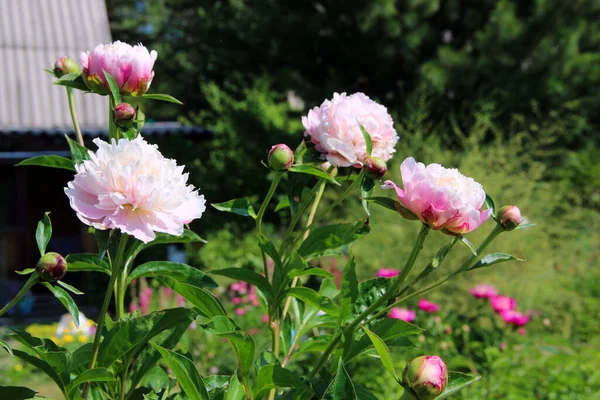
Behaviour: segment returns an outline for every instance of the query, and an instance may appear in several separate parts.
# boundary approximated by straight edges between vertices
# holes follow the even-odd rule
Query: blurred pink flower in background
[[[149,52],[147,48],[139,44],[134,46],[118,41],[108,44],[100,44],[91,51],[81,53],[80,60],[84,82],[92,90],[104,94],[108,93],[109,87],[104,72],[105,71],[113,77],[122,95],[142,96],[148,90],[154,76],[153,67],[157,57],[157,52],[153,50]]]
[[[238,316],[242,316],[246,314],[247,312],[248,311],[244,308],[237,308],[236,307],[235,312]]]
[[[525,335],[527,332],[528,331],[524,328],[519,328],[518,331],[519,335]]]
[[[395,307],[397,308],[392,308],[388,315],[388,318],[400,319],[406,322],[413,322],[416,316],[416,312],[414,310],[410,310],[402,308],[399,308]]]
[[[156,237],[155,232],[162,232],[180,237],[184,231],[184,225],[201,216],[205,210],[205,199],[195,191],[193,186],[186,184],[189,175],[183,172],[183,166],[177,166],[175,160],[164,158],[156,146],[149,144],[140,136],[132,140],[120,139],[117,143],[113,140],[110,144],[99,139],[93,139],[98,148],[97,153],[89,152],[90,159],[76,166],[77,173],[65,190],[71,205],[82,222],[97,229],[103,230],[116,228],[146,243],[151,241]]]
[[[395,189],[400,203],[424,223],[437,230],[443,230],[453,234],[461,235],[473,231],[488,219],[491,214],[491,209],[482,210],[486,195],[482,186],[471,178],[464,176],[456,169],[447,169],[438,164],[430,164],[426,166],[422,163],[417,163],[414,158],[408,157],[401,165],[403,189],[388,179],[381,188],[388,189]]]
[[[505,311],[512,310],[516,307],[516,299],[506,296],[499,295],[491,298],[490,303],[491,307],[498,313],[501,313]]]
[[[400,274],[401,271],[396,269],[392,269],[380,268],[377,273],[377,277],[381,277],[388,278],[394,277]]]
[[[430,313],[433,313],[438,311],[440,307],[438,304],[431,302],[426,299],[421,299],[419,302],[418,306],[420,310]]]
[[[307,116],[303,116],[302,120],[305,130],[305,136],[309,136],[317,149],[328,162],[337,167],[348,167],[353,166],[359,168],[364,164],[367,158],[367,152],[365,140],[359,125],[361,123],[371,136],[373,157],[379,157],[385,161],[390,159],[395,151],[395,146],[399,138],[393,124],[392,118],[385,107],[375,102],[363,93],[357,93],[350,95],[334,93],[332,100],[325,100],[320,107],[316,107],[309,111]]]
[[[177,303],[178,307],[184,307],[186,302],[185,298],[183,296],[179,295],[177,295]]]
[[[526,325],[529,321],[529,316],[520,312],[511,309],[507,309],[509,310],[502,311],[500,315],[505,322],[517,326],[522,326]]]
[[[133,313],[138,310],[138,306],[136,302],[132,301],[131,301],[129,305],[129,312],[132,313]]]
[[[147,287],[141,291],[139,298],[140,308],[142,315],[146,315],[148,314],[153,292],[152,288]]]
[[[475,297],[478,298],[490,298],[494,297],[498,294],[496,289],[493,285],[483,284],[478,284],[478,285],[468,291]]]
[[[269,316],[268,314],[264,314],[262,317],[262,321],[265,323],[269,323]]]
[[[232,300],[233,304],[237,305],[241,303],[242,301],[242,299],[238,297],[234,297]]]

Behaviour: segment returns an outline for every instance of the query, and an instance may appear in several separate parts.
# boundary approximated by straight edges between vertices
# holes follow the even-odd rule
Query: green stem
[[[33,286],[41,280],[37,272],[33,272],[29,278],[24,285],[11,301],[3,307],[0,311],[0,316],[4,314],[8,311],[22,299],[22,298],[31,288]]]
[[[427,225],[423,224],[419,233],[415,244],[406,262],[401,274],[395,278],[392,284],[383,296],[382,296],[351,322],[345,329],[352,332],[361,321],[368,316],[380,306],[386,302],[391,298],[396,296],[396,293],[403,281],[411,270],[418,255],[423,246],[425,239],[429,233],[430,229]],[[313,379],[330,355],[335,349],[341,338],[342,334],[340,331],[335,337],[319,359],[316,366],[313,369],[310,375],[309,379]]]
[[[83,139],[81,130],[79,124],[76,111],[74,98],[73,89],[69,87],[66,87],[69,108],[72,121],[76,136],[78,141],[80,145],[85,147]]]
[[[109,123],[109,140],[115,139],[117,142],[119,139],[119,135],[118,128],[114,120],[114,107],[116,106],[113,98],[111,94],[108,95],[109,101],[108,119]]]
[[[111,276],[106,291],[105,296],[99,316],[92,349],[92,356],[89,369],[93,369],[95,367],[98,355],[101,335],[104,327],[106,316],[116,282],[121,272],[121,265],[128,237],[128,235],[122,232],[117,252],[114,262],[111,262]],[[86,395],[89,388],[90,382],[87,382],[84,386],[82,393],[82,398],[86,399]],[[118,315],[120,306],[116,305]]]
[[[281,179],[283,172],[281,171],[275,171],[273,177],[269,190],[258,212],[256,221],[257,231],[258,234],[262,234],[262,220],[267,207],[274,194],[279,183]]]

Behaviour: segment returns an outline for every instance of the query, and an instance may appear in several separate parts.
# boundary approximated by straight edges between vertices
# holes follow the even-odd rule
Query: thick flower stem
[[[116,282],[121,273],[121,265],[128,237],[129,235],[122,233],[115,259],[111,266],[111,274],[100,313],[98,319],[92,350],[92,356],[89,369],[93,369],[95,367],[98,355],[102,332],[105,324],[105,320],[109,305],[111,301]],[[82,392],[82,398],[86,399],[87,392],[89,388],[90,382],[87,382],[84,386]],[[117,304],[117,311],[119,307]]]
[[[262,222],[266,209],[272,198],[274,194],[281,179],[283,172],[279,171],[275,171],[273,177],[269,190],[262,204],[256,217],[256,225],[257,235],[262,235]],[[265,252],[261,250],[261,252],[263,263],[263,269],[265,277],[268,281],[269,278]]]
[[[22,298],[31,288],[33,286],[40,281],[39,275],[34,271],[24,285],[12,300],[1,309],[0,310],[0,316],[4,314],[8,311],[22,299]]]
[[[69,87],[66,87],[67,96],[70,113],[72,121],[76,136],[78,141],[81,146],[85,146],[84,143],[81,130],[80,128],[76,111],[74,98],[73,89]]]
[[[344,329],[352,333],[356,327],[361,323],[363,319],[367,317],[380,306],[396,295],[397,291],[412,268],[430,230],[428,226],[423,224],[418,236],[415,244],[406,262],[401,274],[395,279],[389,289],[383,295],[356,318]],[[334,338],[328,347],[324,352],[311,372],[309,379],[313,379],[330,355],[335,349],[341,338],[342,334],[340,331]]]

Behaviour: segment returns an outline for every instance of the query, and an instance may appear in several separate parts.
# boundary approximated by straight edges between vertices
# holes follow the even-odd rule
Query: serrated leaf
[[[325,171],[320,168],[313,165],[307,164],[303,164],[299,165],[295,165],[288,169],[289,172],[305,174],[312,175],[325,180],[336,185],[340,186],[340,183]]]
[[[340,311],[337,305],[330,298],[320,295],[315,291],[309,288],[301,287],[294,287],[296,288],[291,288],[286,291],[286,295],[289,296],[294,297],[304,302],[312,305],[316,307],[320,310],[334,317],[339,317]]]
[[[78,308],[76,304],[69,294],[64,290],[58,286],[54,286],[47,282],[41,282],[42,286],[43,285],[51,291],[55,297],[59,300],[72,316],[73,322],[79,329],[79,312]]]
[[[448,383],[445,390],[440,396],[436,397],[436,400],[447,398],[466,387],[476,382],[481,379],[481,376],[477,376],[456,372],[451,371],[448,375]]]
[[[145,94],[141,96],[146,99],[163,101],[177,104],[182,105],[183,103],[174,97],[170,95],[164,94]]]
[[[157,349],[177,380],[178,383],[186,394],[192,399],[197,400],[209,400],[209,396],[207,390],[193,361],[182,355],[170,350],[164,348],[151,342],[152,346]]]
[[[229,212],[239,215],[243,216],[252,217],[254,220],[257,217],[253,206],[249,200],[245,198],[239,198],[237,199],[233,199],[226,202],[219,203],[215,203],[211,204],[214,208],[220,211]]]
[[[67,158],[54,155],[43,155],[30,158],[20,162],[15,166],[40,166],[60,169],[64,169],[75,172],[76,171],[74,165],[73,161]]]
[[[41,256],[42,256],[46,253],[46,249],[52,235],[52,226],[51,221],[49,217],[49,212],[46,212],[42,220],[38,222],[36,233],[36,240],[39,251]]]
[[[198,269],[186,264],[168,261],[152,261],[143,264],[137,267],[132,271],[127,279],[128,284],[135,279],[143,277],[166,277],[174,279],[179,282],[186,283],[195,286],[211,288],[215,288],[219,286],[213,279]]]
[[[103,73],[107,82],[115,105],[117,105],[121,103],[120,92],[119,88],[115,80],[114,79],[107,71],[103,70]]]
[[[247,268],[224,268],[226,269],[213,270],[209,272],[210,274],[223,276],[227,277],[231,279],[240,280],[248,283],[255,286],[265,293],[272,293],[272,288],[268,281],[264,276],[260,275],[252,270]]]
[[[523,262],[527,260],[521,259],[509,254],[503,253],[492,253],[487,255],[480,260],[467,270],[472,270],[476,269],[490,266],[499,263],[510,261],[516,261]]]
[[[370,232],[370,226],[367,220],[349,224],[335,224],[319,227],[311,231],[309,235],[297,251],[305,260],[326,255],[338,254],[340,248],[349,244],[366,235]]]
[[[72,162],[76,165],[80,164],[84,161],[90,159],[89,150],[85,147],[76,142],[71,139],[66,135],[65,136],[67,141],[70,149]]]

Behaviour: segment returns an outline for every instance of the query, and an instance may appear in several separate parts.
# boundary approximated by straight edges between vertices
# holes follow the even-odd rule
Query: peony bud
[[[130,126],[136,115],[135,109],[130,104],[126,103],[119,103],[113,110],[113,115],[115,123],[120,127],[124,127],[126,128]]]
[[[517,206],[512,205],[508,205],[501,208],[498,212],[498,220],[501,226],[507,231],[513,230],[522,222],[522,218],[520,210]]]
[[[276,171],[284,171],[290,168],[294,161],[294,156],[293,152],[287,145],[283,144],[278,144],[273,146],[269,152],[268,157],[268,162],[270,167]]]
[[[418,400],[431,400],[442,394],[445,389],[448,382],[448,371],[446,365],[440,357],[436,356],[421,356],[414,359],[407,364],[403,373],[403,383],[413,391]]]
[[[41,257],[36,265],[36,271],[43,281],[55,281],[59,280],[66,274],[67,270],[67,263],[63,256],[59,254],[54,252],[50,252]]]
[[[57,60],[55,64],[53,70],[54,74],[58,79],[64,75],[71,73],[79,73],[80,69],[78,63],[74,60],[65,56],[63,56]]]
[[[381,179],[385,175],[387,171],[387,167],[386,163],[382,158],[378,157],[369,157],[366,161],[364,165],[365,171],[365,175],[369,178],[375,180]]]

